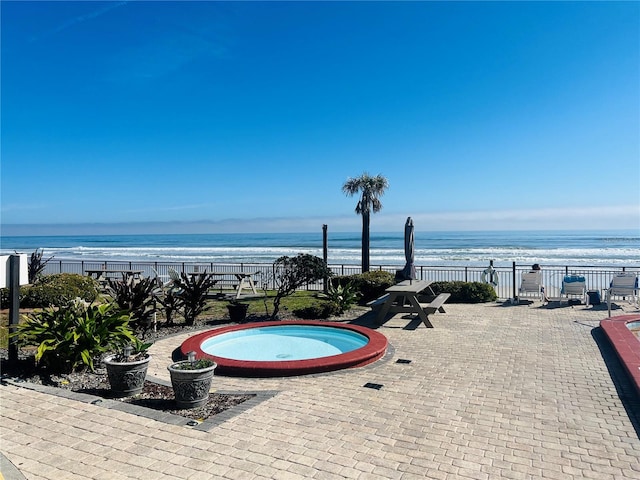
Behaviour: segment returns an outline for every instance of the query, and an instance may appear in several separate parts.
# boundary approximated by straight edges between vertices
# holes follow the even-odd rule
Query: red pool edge
[[[627,326],[629,322],[640,321],[640,315],[635,314],[612,317],[601,321],[600,325],[614,348],[620,360],[635,386],[637,392],[640,396],[640,342],[636,336],[631,332]]]
[[[182,343],[180,350],[183,356],[192,351],[196,352],[196,358],[208,358],[213,360],[217,363],[216,374],[231,376],[254,377],[274,377],[303,375],[359,367],[372,363],[384,356],[389,342],[384,335],[366,327],[349,324],[338,324],[329,322],[311,321],[271,321],[265,322],[236,325],[206,331],[188,338]],[[233,331],[282,325],[302,325],[327,327],[355,331],[367,337],[369,341],[365,346],[347,353],[320,358],[290,361],[253,361],[237,360],[214,356],[206,353],[201,348],[201,344],[208,338]]]

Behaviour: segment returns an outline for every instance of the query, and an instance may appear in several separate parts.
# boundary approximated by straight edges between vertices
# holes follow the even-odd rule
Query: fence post
[[[272,284],[274,291],[276,288],[276,271],[275,262],[272,266],[272,280],[273,286]]]
[[[513,298],[515,302],[517,290],[516,281],[516,262],[514,261],[512,265],[512,270],[513,294]]]

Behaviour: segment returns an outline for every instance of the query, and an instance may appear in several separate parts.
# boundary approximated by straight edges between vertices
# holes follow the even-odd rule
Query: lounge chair
[[[627,297],[630,303],[637,304],[638,302],[638,276],[634,273],[622,273],[613,277],[611,281],[610,286],[606,291],[606,296],[608,308],[608,316],[611,317],[611,305],[612,297],[616,296],[619,297]]]
[[[577,297],[588,306],[589,303],[585,277],[576,275],[566,275],[563,279],[560,297],[560,304],[565,300],[569,303],[569,297]]]
[[[518,295],[518,299],[519,299],[525,296],[533,296],[539,298],[540,302],[544,301],[544,290],[542,284],[542,273],[539,271],[533,271],[531,272],[523,273],[522,276],[521,284]]]
[[[154,267],[151,268],[155,275],[155,277],[160,287],[166,287],[171,285],[173,281],[169,275],[161,275]]]
[[[170,267],[168,269],[168,274],[171,280],[174,281],[179,281],[180,279],[180,274],[174,269]]]

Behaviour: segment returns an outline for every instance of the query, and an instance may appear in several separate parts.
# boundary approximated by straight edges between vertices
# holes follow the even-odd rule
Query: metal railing
[[[144,276],[153,277],[168,278],[170,268],[180,272],[206,271],[211,272],[239,272],[256,273],[254,280],[257,287],[271,289],[275,288],[273,281],[273,263],[227,263],[155,262],[81,261],[51,260],[46,266],[44,273],[74,273],[84,275],[87,270],[140,270]],[[580,275],[585,277],[588,289],[602,291],[609,286],[612,277],[618,273],[625,272],[640,274],[640,266],[610,267],[604,266],[543,266],[542,273],[547,296],[552,297],[559,297],[564,275]],[[483,282],[486,268],[477,266],[416,266],[417,277],[421,280],[446,281]],[[530,271],[530,265],[518,265],[514,262],[511,267],[494,267],[497,279],[496,292],[499,299],[516,298],[522,273]],[[329,264],[335,275],[350,275],[362,273],[360,265],[342,264]],[[397,264],[371,266],[371,270],[387,271],[393,274],[400,268]],[[307,290],[322,290],[323,282],[307,285]]]

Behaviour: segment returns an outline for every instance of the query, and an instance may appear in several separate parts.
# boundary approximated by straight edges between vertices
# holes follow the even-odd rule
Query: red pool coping
[[[360,367],[371,363],[381,358],[385,354],[388,344],[387,338],[382,334],[368,328],[357,325],[315,321],[272,321],[229,326],[204,332],[190,337],[182,343],[180,349],[185,358],[187,353],[192,351],[196,352],[196,358],[208,358],[214,360],[218,365],[215,371],[216,375],[251,377],[271,377],[292,376],[326,372],[343,369]],[[210,355],[201,350],[201,344],[209,338],[226,333],[254,328],[259,328],[285,325],[317,326],[355,331],[367,337],[369,341],[365,346],[347,353],[320,358],[290,361],[253,361],[237,360]]]
[[[640,396],[640,340],[631,332],[627,326],[628,322],[640,321],[640,315],[635,314],[612,317],[601,321],[600,325],[614,348],[620,360],[635,386],[637,392]]]

